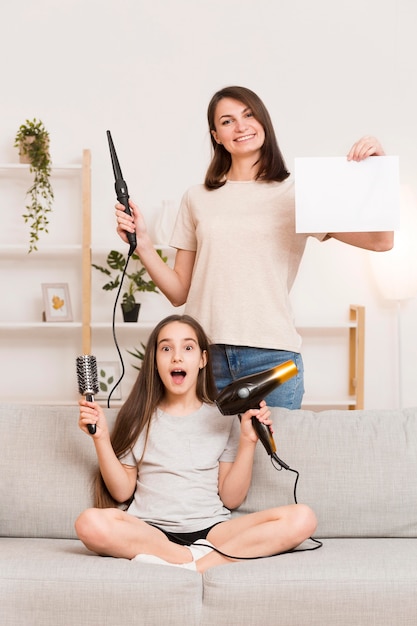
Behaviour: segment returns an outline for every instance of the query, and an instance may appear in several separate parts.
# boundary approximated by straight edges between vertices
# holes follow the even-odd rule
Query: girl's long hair
[[[132,450],[141,432],[149,427],[151,418],[159,404],[164,396],[165,390],[156,367],[156,354],[158,337],[161,330],[167,325],[173,322],[179,322],[189,325],[196,333],[198,344],[202,352],[206,350],[207,360],[206,366],[200,369],[197,380],[196,395],[201,402],[212,403],[216,396],[217,392],[212,371],[208,339],[200,324],[193,318],[187,315],[171,315],[159,322],[150,335],[145,352],[142,365],[136,380],[128,397],[118,414],[111,436],[111,443],[117,458]],[[106,486],[99,470],[95,478],[95,506],[101,508],[119,506],[120,504],[113,499]],[[123,505],[127,508],[134,496]]]
[[[210,190],[216,189],[224,185],[226,181],[226,176],[231,166],[232,161],[230,153],[221,145],[217,143],[211,131],[216,131],[215,122],[215,114],[218,102],[224,98],[230,98],[241,102],[252,111],[253,116],[263,127],[265,134],[265,140],[261,150],[260,157],[256,164],[258,166],[256,180],[282,182],[290,175],[278,144],[270,116],[263,102],[254,92],[247,88],[238,86],[230,86],[222,89],[214,94],[209,104],[207,114],[213,152],[212,159],[207,171],[205,179],[205,187]]]

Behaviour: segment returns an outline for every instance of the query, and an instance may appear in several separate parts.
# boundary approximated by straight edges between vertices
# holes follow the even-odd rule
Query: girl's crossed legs
[[[295,548],[314,533],[317,523],[314,512],[306,505],[294,504],[269,509],[235,518],[216,525],[208,532],[207,541],[224,553],[231,556],[226,557],[214,550],[196,561],[196,569],[201,573],[211,567],[231,562],[242,557],[265,557]],[[101,555],[131,559],[140,554],[151,554],[172,564],[192,563],[193,557],[188,547],[172,542],[162,531],[131,515],[118,509],[99,509],[91,508],[83,512],[76,521],[75,525],[78,536],[87,548]],[[205,544],[204,539],[196,543]]]

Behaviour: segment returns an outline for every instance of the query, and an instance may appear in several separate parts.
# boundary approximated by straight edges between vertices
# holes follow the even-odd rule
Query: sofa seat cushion
[[[122,624],[126,626],[175,626],[181,625],[193,626],[200,623],[202,595],[202,576],[194,572],[179,568],[140,564],[129,560],[100,557],[88,552],[78,540],[0,538],[0,576],[1,626],[66,626],[70,625],[99,626]]]
[[[407,624],[417,624],[417,541],[413,539],[324,539],[324,546],[316,551],[288,554],[270,558],[244,562],[210,569],[204,574],[204,597],[202,626],[229,626],[234,623],[243,626],[300,626],[304,624],[311,626],[388,626]]]
[[[74,521],[82,511],[93,505],[92,483],[97,464],[97,458],[91,441],[78,427],[78,407],[74,402],[74,406],[23,405],[3,404],[0,408],[0,502],[0,535],[12,537],[30,537],[76,539]],[[107,410],[109,424],[113,423],[117,409]]]

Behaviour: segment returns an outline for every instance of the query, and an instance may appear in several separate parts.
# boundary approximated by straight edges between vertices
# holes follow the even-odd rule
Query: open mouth
[[[171,372],[171,376],[173,380],[176,384],[181,384],[183,381],[186,375],[186,372],[183,370],[177,369],[179,370],[174,370]]]

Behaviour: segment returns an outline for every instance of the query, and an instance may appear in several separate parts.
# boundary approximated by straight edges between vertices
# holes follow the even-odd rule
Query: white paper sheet
[[[380,156],[368,158],[361,162],[347,161],[346,157],[295,158],[296,232],[305,233],[349,232],[372,232],[398,229],[400,212],[399,161],[397,156]]]

